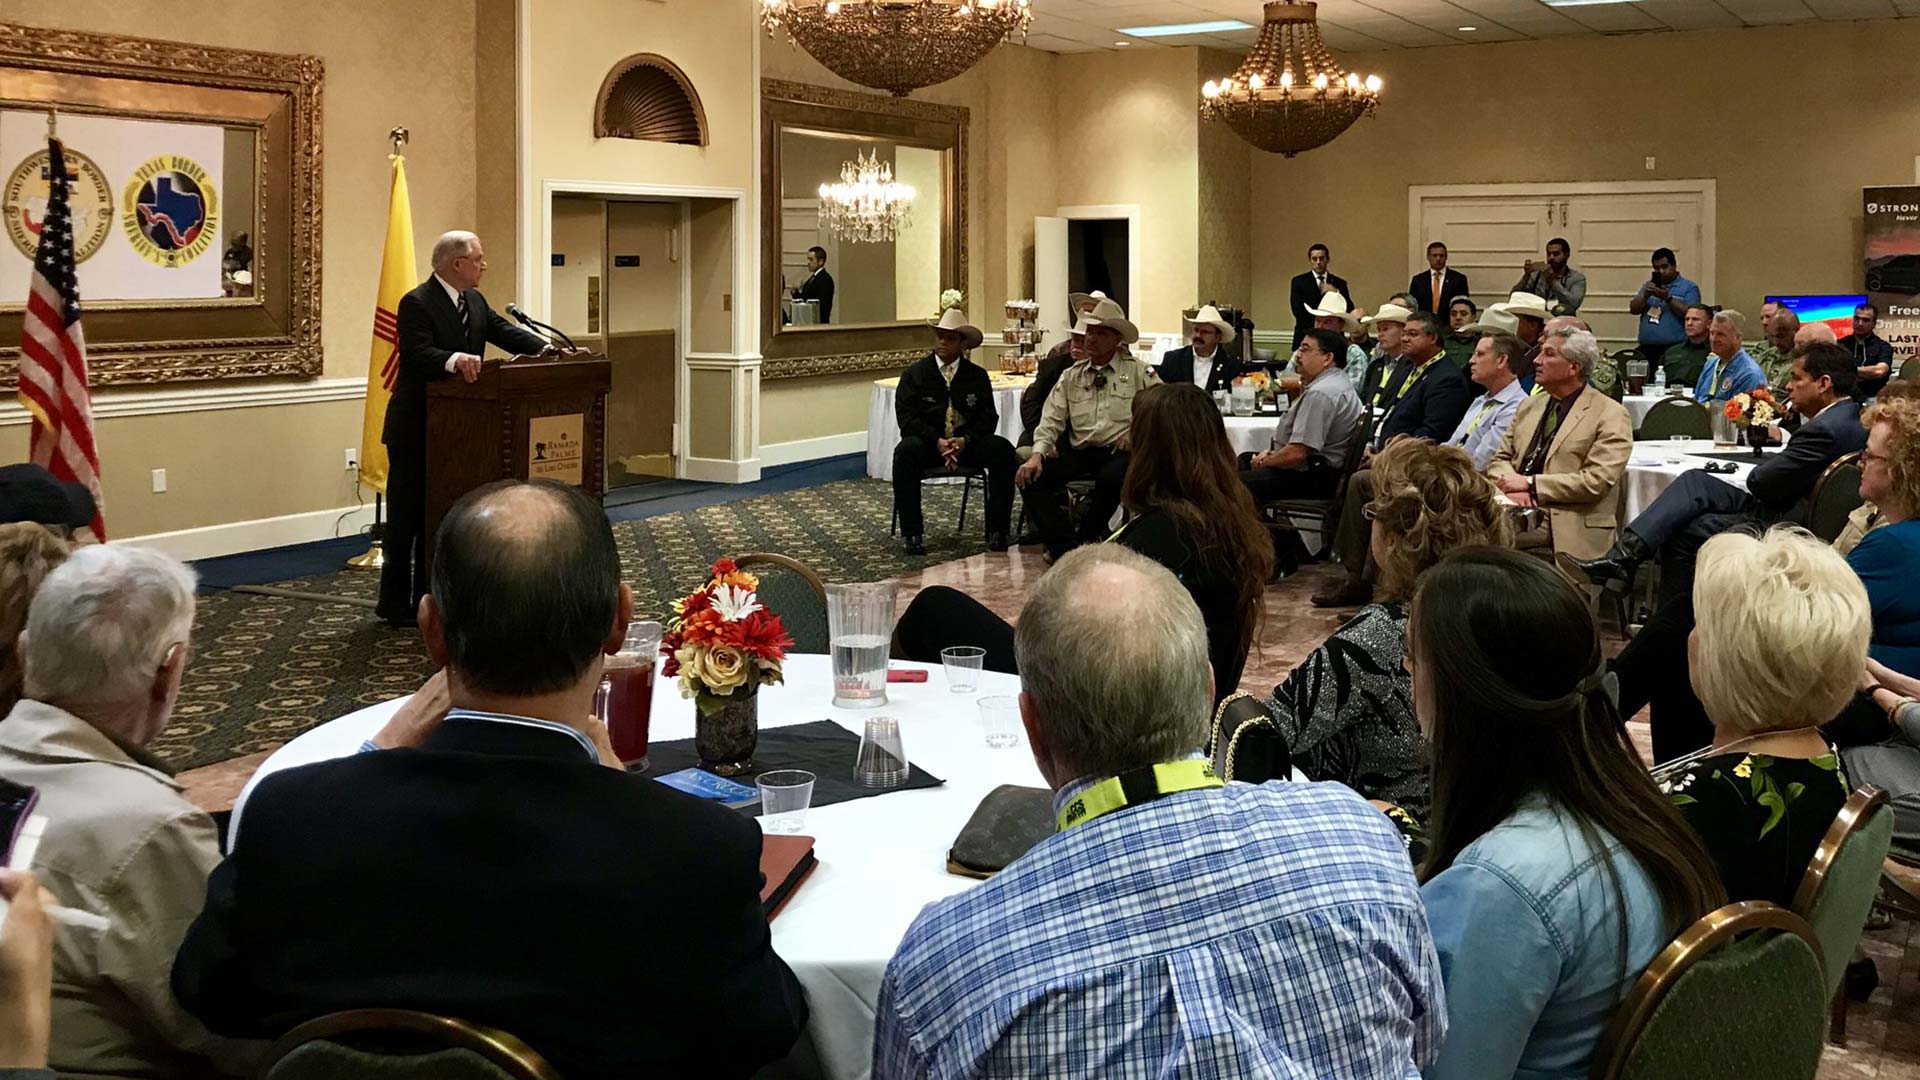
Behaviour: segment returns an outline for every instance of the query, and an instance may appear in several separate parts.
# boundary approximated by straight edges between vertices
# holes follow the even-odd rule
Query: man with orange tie
[[[1428,271],[1414,275],[1409,284],[1409,292],[1418,309],[1445,317],[1454,298],[1470,296],[1469,280],[1464,274],[1447,268],[1448,250],[1444,242],[1434,241],[1427,248]]]

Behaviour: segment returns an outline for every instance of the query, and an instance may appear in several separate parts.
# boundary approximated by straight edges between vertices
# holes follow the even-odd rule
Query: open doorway
[[[1125,309],[1131,312],[1129,269],[1129,220],[1124,218],[1098,218],[1068,221],[1068,251],[1067,266],[1069,291],[1088,293],[1099,291],[1118,302]]]

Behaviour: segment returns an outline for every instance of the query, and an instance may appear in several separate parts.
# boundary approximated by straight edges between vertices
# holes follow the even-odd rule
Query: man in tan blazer
[[[1633,444],[1632,419],[1623,405],[1588,387],[1588,377],[1603,355],[1595,337],[1586,330],[1565,326],[1548,331],[1535,367],[1537,392],[1521,405],[1488,469],[1488,477],[1504,495],[1523,508],[1543,508],[1549,526],[1544,537],[1536,530],[1521,534],[1521,546],[1550,543],[1556,553],[1591,559],[1609,549],[1618,530],[1616,490],[1623,479]]]

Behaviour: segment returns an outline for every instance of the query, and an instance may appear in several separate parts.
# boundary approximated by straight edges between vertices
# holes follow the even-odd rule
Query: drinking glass
[[[941,656],[950,690],[955,693],[971,693],[977,689],[986,656],[984,648],[968,646],[942,648]]]
[[[860,786],[882,788],[899,786],[907,780],[910,769],[908,760],[905,756],[898,721],[893,717],[877,716],[866,720],[856,762],[856,781]]]
[[[775,770],[760,774],[755,781],[761,796],[761,824],[765,832],[790,834],[799,832],[804,826],[816,779],[815,773],[803,770]]]
[[[977,701],[986,744],[990,748],[1003,749],[1019,745],[1022,722],[1017,698],[1012,696],[988,696]]]
[[[1222,415],[1228,415],[1231,410],[1230,391],[1222,389],[1214,391],[1214,397],[1217,408]]]
[[[632,769],[644,770],[647,766],[650,714],[658,655],[664,629],[659,622],[638,621],[630,623],[620,651],[606,658],[602,683],[595,700],[596,713],[605,725],[616,757]]]
[[[1716,447],[1730,447],[1737,443],[1737,434],[1735,422],[1725,414],[1724,409],[1715,407],[1710,403],[1710,417],[1713,440]]]
[[[1232,414],[1239,417],[1253,416],[1257,410],[1257,388],[1250,385],[1234,385],[1230,392]]]
[[[895,592],[889,583],[827,584],[826,589],[834,690],[833,705],[845,708],[876,708],[886,705],[887,654],[895,615]]]

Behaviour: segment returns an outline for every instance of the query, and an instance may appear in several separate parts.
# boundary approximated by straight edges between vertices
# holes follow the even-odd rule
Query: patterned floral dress
[[[1700,836],[1715,861],[1730,901],[1767,900],[1788,908],[1819,843],[1849,796],[1848,781],[1832,751],[1810,760],[1735,752],[1703,758],[1670,772],[1656,772],[1656,780]]]

